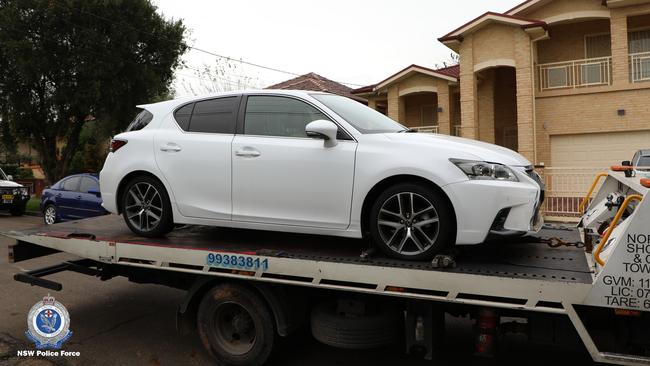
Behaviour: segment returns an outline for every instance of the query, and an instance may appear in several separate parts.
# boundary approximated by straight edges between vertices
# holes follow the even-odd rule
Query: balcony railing
[[[631,82],[635,83],[639,82],[650,81],[650,52],[640,53],[630,54],[630,74]]]
[[[427,126],[413,127],[412,129],[422,133],[439,133],[439,126],[435,125],[431,126]]]
[[[452,130],[453,132],[453,136],[461,137],[461,125],[454,125]]]
[[[604,57],[602,58],[595,58],[543,64],[538,65],[539,75],[539,86],[541,91],[570,88],[607,85],[611,84],[611,57]]]

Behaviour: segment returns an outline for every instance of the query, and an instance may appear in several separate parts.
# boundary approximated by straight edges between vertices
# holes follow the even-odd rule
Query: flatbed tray
[[[403,268],[407,269],[451,272],[502,277],[591,284],[592,274],[583,249],[564,247],[552,248],[540,240],[555,237],[572,242],[578,241],[578,233],[572,230],[543,229],[538,235],[495,240],[480,245],[462,246],[455,256],[456,267],[443,269],[434,267],[430,262],[395,260],[377,252],[365,259],[359,255],[369,248],[365,240],[335,237],[200,226],[185,226],[177,228],[164,238],[146,238],[135,235],[128,229],[121,216],[108,215],[99,217],[63,223],[21,231],[20,236],[34,235],[61,238],[85,238],[92,240],[138,245],[195,250],[203,250],[332,262]]]

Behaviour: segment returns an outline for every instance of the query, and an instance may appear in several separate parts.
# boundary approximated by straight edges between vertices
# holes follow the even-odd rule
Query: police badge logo
[[[27,319],[28,330],[25,335],[34,342],[37,349],[60,349],[63,343],[71,337],[72,333],[69,329],[70,321],[69,315],[67,309],[53,297],[49,295],[43,297],[42,301],[38,302],[30,309]]]

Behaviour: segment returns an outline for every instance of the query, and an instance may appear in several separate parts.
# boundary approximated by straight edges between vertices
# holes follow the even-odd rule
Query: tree
[[[188,49],[184,39],[186,29],[182,21],[166,20],[156,12],[156,7],[147,0],[0,0],[0,110],[16,137],[29,144],[39,153],[42,167],[48,180],[54,182],[66,174],[79,145],[82,128],[87,121],[96,119],[110,125],[109,129],[115,131],[123,129],[135,114],[135,104],[150,101],[157,96],[168,93],[174,70],[180,63],[180,56]]]
[[[189,70],[193,72],[193,75],[186,75],[194,80],[186,80],[181,84],[186,93],[193,95],[241,90],[249,88],[259,88],[259,79],[251,75],[237,60],[221,58],[216,58],[213,65],[204,64],[199,68],[185,67]]]
[[[460,62],[460,58],[459,54],[451,52],[447,60],[443,60],[442,62],[434,64],[436,69],[449,67],[451,66],[458,65]]]

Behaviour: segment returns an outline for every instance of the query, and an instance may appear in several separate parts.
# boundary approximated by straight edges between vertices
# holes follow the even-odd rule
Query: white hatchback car
[[[115,136],[100,176],[103,205],[109,212],[121,213],[132,232],[149,237],[164,235],[176,224],[194,224],[362,238],[366,235],[379,248],[392,257],[417,260],[428,259],[449,246],[482,243],[490,233],[518,234],[537,230],[541,224],[539,210],[543,195],[541,183],[530,162],[514,151],[487,143],[443,135],[415,133],[376,111],[348,98],[319,92],[265,90],[203,96],[140,106],[143,110],[124,133]]]

